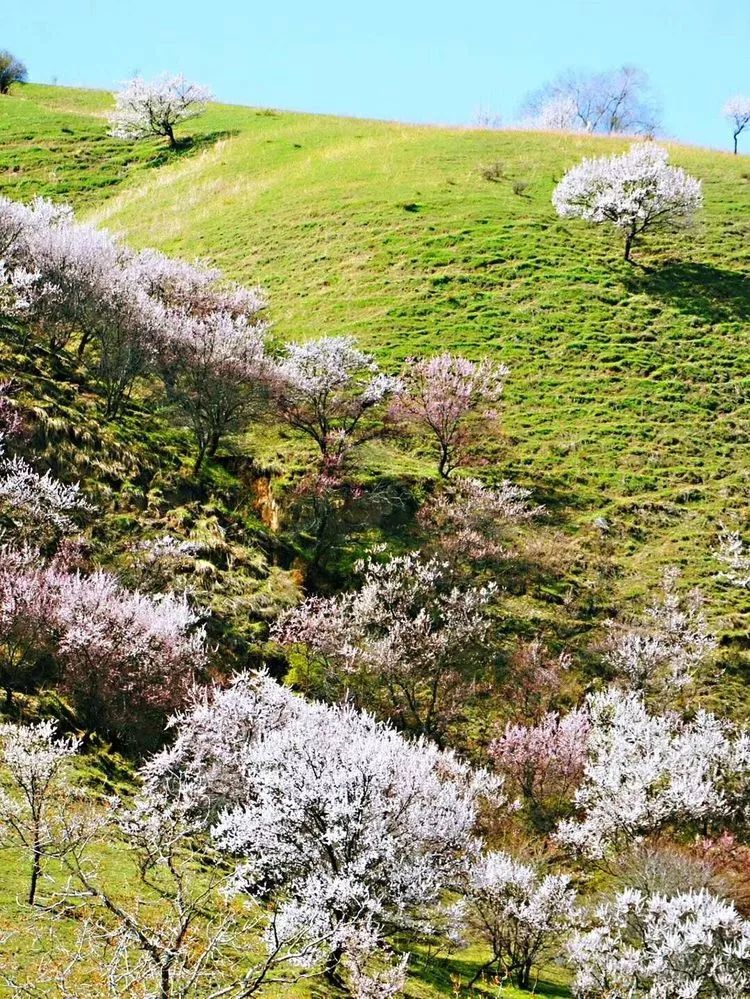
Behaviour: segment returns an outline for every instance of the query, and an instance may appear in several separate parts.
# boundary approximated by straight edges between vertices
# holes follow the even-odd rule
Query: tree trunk
[[[339,966],[344,953],[343,948],[339,946],[334,949],[327,957],[325,965],[325,977],[328,982],[335,987],[339,988],[343,988],[343,982],[341,977],[338,972]]]
[[[439,474],[443,479],[448,479],[450,474],[449,465],[450,454],[447,445],[441,442],[440,447],[440,457],[438,467]]]
[[[172,149],[176,148],[177,144],[174,134],[173,129],[171,125],[166,125],[165,129],[168,140],[169,146]]]
[[[530,990],[531,966],[531,962],[526,962],[520,966],[518,980],[519,988],[526,990]]]
[[[171,991],[170,972],[168,967],[162,967],[161,971],[160,982],[159,999],[170,999]]]
[[[630,262],[631,256],[631,250],[634,238],[634,234],[628,233],[625,240],[624,257],[625,261]]]
[[[41,850],[38,838],[38,832],[35,832],[35,839],[32,854],[32,860],[31,877],[28,898],[28,904],[32,907],[35,903],[35,899],[38,880],[41,872]]]
[[[206,445],[200,445],[193,468],[194,474],[198,474],[200,471],[205,457],[206,451]]]
[[[734,155],[737,155],[738,151],[738,134],[740,133],[734,133],[733,137],[734,147]]]
[[[90,331],[86,331],[82,333],[79,343],[77,351],[77,355],[79,359],[83,356],[86,347],[91,337]]]

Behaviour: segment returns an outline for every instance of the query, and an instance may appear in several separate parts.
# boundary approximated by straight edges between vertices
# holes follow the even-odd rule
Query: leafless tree
[[[623,133],[652,136],[658,127],[658,115],[651,93],[647,74],[637,67],[625,65],[618,69],[592,74],[572,70],[566,71],[529,96],[524,103],[522,113],[525,118],[533,120],[543,118],[548,107],[558,106],[563,102],[570,107],[573,123],[583,131],[601,134]]]

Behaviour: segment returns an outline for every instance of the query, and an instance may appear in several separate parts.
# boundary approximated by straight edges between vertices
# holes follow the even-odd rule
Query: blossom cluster
[[[307,701],[280,687],[266,675],[243,674],[230,687],[203,698],[176,722],[176,742],[149,763],[144,773],[146,794],[172,793],[211,829],[218,847],[240,860],[235,877],[236,890],[275,896],[277,917],[273,931],[290,936],[302,933],[323,940],[334,952],[348,934],[365,928],[379,937],[386,926],[427,926],[446,889],[459,884],[468,863],[482,847],[476,830],[480,803],[487,796],[499,797],[499,783],[425,740],[408,741],[387,725],[347,705],[333,706]]]
[[[364,578],[359,589],[333,597],[311,597],[282,616],[273,629],[276,639],[289,646],[302,645],[325,662],[328,682],[335,678],[340,688],[349,688],[363,706],[377,707],[402,726],[439,738],[482,674],[482,667],[492,656],[486,640],[490,630],[489,606],[497,588],[495,583],[462,589],[453,585],[448,564],[436,557],[426,558],[413,552],[381,562],[371,558],[360,566]]]

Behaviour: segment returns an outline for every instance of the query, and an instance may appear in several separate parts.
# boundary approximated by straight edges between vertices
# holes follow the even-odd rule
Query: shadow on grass
[[[631,292],[645,292],[661,299],[684,312],[700,317],[708,322],[750,321],[750,275],[736,271],[731,271],[701,263],[670,262],[657,269],[642,270],[640,274],[633,274],[626,283]]]
[[[160,166],[173,161],[184,156],[194,155],[214,145],[221,140],[231,138],[240,134],[238,129],[231,130],[221,130],[199,135],[178,138],[176,148],[171,148],[166,145],[158,151],[152,161],[152,165]]]
[[[472,986],[468,985],[483,962],[462,955],[428,958],[423,954],[417,952],[413,954],[409,965],[410,977],[427,987],[438,996],[455,997],[460,996],[475,999],[495,997],[500,994],[501,983],[495,974],[489,972]],[[570,996],[570,991],[563,986],[549,981],[542,975],[537,983],[533,994],[553,999],[563,999]],[[530,995],[533,993],[523,991],[506,982],[502,987],[502,994],[511,999]]]

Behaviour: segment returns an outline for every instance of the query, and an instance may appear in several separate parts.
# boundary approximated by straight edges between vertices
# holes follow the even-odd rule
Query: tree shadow
[[[238,129],[221,130],[177,139],[177,144],[174,148],[164,145],[155,156],[153,161],[154,165],[160,166],[185,156],[192,156],[214,145],[221,140],[231,138],[240,134]]]
[[[710,323],[750,320],[750,275],[737,271],[730,271],[707,264],[674,261],[654,269],[644,269],[629,276],[625,281],[627,289],[634,293],[646,293],[663,300],[682,311],[703,319]]]

